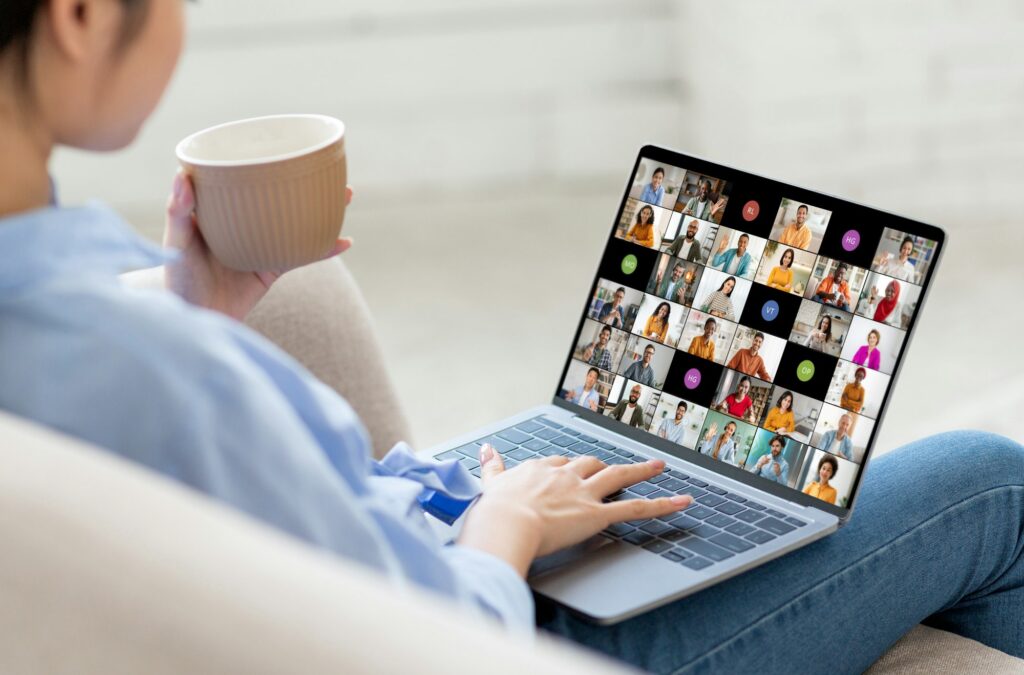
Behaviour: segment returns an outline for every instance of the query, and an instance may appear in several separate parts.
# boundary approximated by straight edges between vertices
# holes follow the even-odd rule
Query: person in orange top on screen
[[[810,208],[806,205],[800,205],[797,210],[796,219],[789,224],[784,230],[779,240],[782,245],[793,246],[803,249],[808,249],[812,238],[811,228],[805,224]]]
[[[712,338],[717,327],[717,322],[712,318],[708,318],[705,323],[703,335],[694,337],[691,341],[688,350],[689,354],[713,361],[715,353],[715,344]]]
[[[842,309],[848,309],[850,305],[850,290],[845,279],[848,268],[845,263],[839,263],[833,273],[822,280],[816,290],[814,297],[818,301],[835,306]]]
[[[772,269],[766,283],[770,287],[787,292],[791,291],[793,275],[792,266],[795,256],[795,251],[790,248],[784,251],[780,260],[780,264]]]
[[[654,248],[654,211],[652,207],[645,205],[637,213],[635,221],[626,236],[626,241],[632,241],[646,247]]]
[[[785,436],[794,431],[795,427],[795,419],[793,409],[794,396],[792,392],[786,390],[779,398],[775,407],[770,410],[765,420],[764,428],[777,434]]]
[[[838,471],[838,461],[833,457],[829,455],[824,455],[819,462],[818,467],[818,476],[819,480],[812,482],[805,487],[803,491],[806,494],[831,504],[835,504],[837,497],[837,490],[828,483],[833,478],[834,478]]]
[[[764,341],[764,334],[758,331],[754,336],[750,348],[739,349],[727,365],[728,367],[741,372],[747,375],[755,376],[766,381],[771,381],[771,377],[765,368],[763,359],[758,353]]]
[[[648,319],[643,332],[643,336],[661,343],[665,342],[671,309],[669,303],[663,302],[658,305],[656,309]]]
[[[855,373],[855,381],[847,383],[841,395],[840,403],[841,407],[856,413],[860,413],[864,405],[865,393],[865,389],[861,383],[866,378],[866,370],[862,367],[858,367]]]

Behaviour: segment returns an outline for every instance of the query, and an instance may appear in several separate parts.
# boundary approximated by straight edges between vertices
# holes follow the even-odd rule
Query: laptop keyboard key
[[[715,507],[727,501],[723,498],[713,494],[707,494],[695,500],[702,504],[709,507]]]
[[[716,507],[716,510],[726,514],[732,515],[740,512],[746,510],[742,505],[737,504],[734,502],[725,502]]]
[[[643,548],[654,553],[661,553],[673,548],[671,543],[656,539],[644,545]]]
[[[761,512],[766,511],[766,507],[762,505],[748,500],[745,504],[746,507],[753,510]]]
[[[705,539],[709,539],[719,533],[719,530],[707,524],[701,524],[695,528],[687,530],[689,532]]]
[[[766,532],[759,530],[755,530],[755,531],[744,536],[746,539],[755,543],[756,544],[763,544],[776,538],[774,536]]]
[[[668,475],[679,480],[688,480],[689,476],[675,469],[669,469],[665,471]]]
[[[719,546],[698,538],[690,538],[680,542],[680,546],[697,554],[705,557],[717,562],[733,557],[733,553]]]
[[[748,509],[734,514],[734,517],[746,523],[753,523],[763,518],[763,514]]]
[[[784,535],[796,529],[792,526],[772,517],[767,517],[755,523],[757,526],[775,535]]]
[[[705,558],[698,556],[693,556],[682,561],[681,564],[696,571],[702,570],[712,565],[713,563]]]
[[[602,460],[608,465],[623,465],[632,463],[628,459],[621,457],[615,456]]]
[[[515,428],[521,431],[532,434],[544,428],[542,425],[532,420],[528,420],[516,425]]]
[[[474,443],[470,443],[455,449],[455,451],[467,457],[475,459],[480,455],[480,446]]]
[[[436,456],[435,459],[445,461],[453,459],[461,459],[464,455],[455,450],[451,450]]]
[[[713,542],[735,553],[741,553],[754,548],[754,545],[730,534],[723,532],[709,539]]]
[[[605,447],[601,446],[602,449],[609,450],[613,451],[614,453],[627,458],[632,458],[636,456],[635,454],[628,450],[621,448],[616,447],[610,448]]]
[[[544,448],[550,445],[544,441],[540,439],[535,438],[531,438],[530,440],[522,444],[522,447],[535,452],[542,450]]]
[[[590,443],[596,443],[597,439],[593,437],[583,434],[579,435],[580,440]]]
[[[688,478],[688,482],[698,487],[705,488],[709,485],[705,482],[695,477]]]
[[[630,487],[629,491],[642,496],[647,495],[653,492],[657,489],[655,486],[645,482],[646,483],[639,483]]]
[[[660,473],[648,479],[648,482],[654,483],[656,484],[665,481],[669,480],[669,476],[664,473]]]
[[[776,517],[774,518],[784,519],[787,517],[784,513],[768,508],[767,507],[766,512],[770,515]]]
[[[692,505],[685,509],[684,513],[692,518],[703,519],[716,514],[715,510],[699,505]]]
[[[568,447],[571,450],[580,454],[587,454],[593,452],[600,451],[597,447],[585,442],[579,441]]]
[[[537,417],[536,421],[549,427],[556,429],[561,429],[562,425],[559,424],[548,418],[542,417]]]
[[[615,451],[615,446],[609,443],[601,441],[596,441],[596,445],[602,449],[610,451]]]
[[[555,445],[566,448],[578,442],[576,439],[570,436],[563,435],[559,435],[554,438],[549,440]]]
[[[652,520],[641,527],[644,531],[654,535],[660,535],[671,530],[671,526],[660,521],[656,520]]]
[[[561,435],[557,430],[546,428],[534,434],[538,438],[548,441]]]
[[[806,525],[805,522],[795,518],[787,517],[785,520],[786,523],[793,525],[797,527],[802,527]]]
[[[747,501],[746,498],[740,496],[733,493],[728,493],[724,495],[726,498],[738,503],[743,503]]]
[[[497,433],[496,436],[515,444],[521,444],[531,439],[530,435],[512,428],[511,429],[507,429]]]
[[[713,485],[709,485],[706,489],[709,491],[722,496],[728,494],[726,490]]]
[[[655,536],[641,530],[637,530],[627,534],[622,539],[622,540],[635,545],[642,545],[654,539]]]
[[[724,514],[718,514],[708,518],[705,522],[716,527],[724,529],[724,528],[737,522],[732,518]]]
[[[535,454],[524,448],[517,448],[506,454],[510,457],[516,460],[522,461],[531,458],[535,456]]]
[[[503,454],[509,452],[517,447],[517,445],[496,436],[490,436],[481,440],[481,443],[487,443],[493,446],[498,452]]]
[[[662,557],[672,562],[682,562],[685,558],[674,550],[670,550],[662,554]]]
[[[740,536],[744,536],[752,532],[758,531],[753,526],[740,522],[734,522],[733,524],[725,528],[727,532]]]
[[[556,446],[549,445],[545,445],[545,447],[539,450],[539,454],[543,456],[551,456],[564,454],[566,451]]]
[[[576,437],[580,436],[581,432],[571,428],[567,427],[562,427],[562,433],[570,435]]]
[[[605,531],[617,536],[622,536],[637,529],[628,523],[622,522],[614,523],[607,528]]]
[[[678,518],[677,518],[671,522],[672,527],[681,530],[688,530],[697,527],[702,523],[698,520],[690,517],[686,515],[682,515]]]
[[[676,542],[680,541],[690,536],[687,532],[682,530],[674,529],[658,536],[667,541]]]
[[[668,478],[660,487],[664,489],[672,491],[676,491],[686,487],[687,485],[685,482],[674,478]]]
[[[480,467],[477,467],[469,471],[471,474],[479,478],[480,477],[482,472]]]
[[[458,461],[465,467],[470,470],[480,466],[479,462],[472,458],[464,457]]]
[[[696,499],[710,493],[708,493],[702,489],[695,486],[689,486],[676,492],[680,495],[689,495],[695,499]]]

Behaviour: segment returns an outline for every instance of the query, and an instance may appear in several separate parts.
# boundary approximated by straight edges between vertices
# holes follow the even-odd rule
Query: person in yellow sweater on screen
[[[654,248],[654,209],[648,205],[642,207],[637,213],[635,221],[626,236],[626,240],[634,242],[646,247]]]
[[[795,256],[795,252],[791,247],[784,251],[780,260],[780,264],[772,269],[767,280],[767,285],[773,288],[787,292],[792,290],[793,273],[792,268]]]
[[[648,319],[643,330],[643,336],[661,343],[665,342],[671,310],[671,306],[666,302],[661,302]]]
[[[785,436],[793,432],[795,428],[795,419],[793,411],[794,394],[789,391],[785,391],[779,398],[775,407],[770,410],[765,420],[764,428],[777,434]]]
[[[689,354],[713,361],[715,354],[715,344],[712,338],[717,328],[717,324],[716,320],[712,318],[708,318],[704,325],[704,331],[703,335],[697,336],[692,339],[688,349]]]
[[[818,481],[813,481],[806,486],[803,491],[806,494],[831,504],[835,504],[837,497],[837,491],[829,482],[838,472],[838,461],[830,455],[825,454],[820,460],[818,466]]]
[[[865,389],[862,383],[866,376],[866,370],[862,367],[858,367],[854,375],[855,380],[846,384],[841,395],[840,406],[855,413],[860,413],[863,407],[865,398]]]

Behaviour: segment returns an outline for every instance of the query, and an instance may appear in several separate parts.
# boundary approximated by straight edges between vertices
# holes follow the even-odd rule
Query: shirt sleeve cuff
[[[453,567],[459,569],[459,576],[466,584],[480,608],[490,615],[500,620],[513,632],[533,635],[535,631],[535,618],[533,597],[527,584],[508,563],[488,553],[479,550],[456,545],[444,547],[443,553]]]

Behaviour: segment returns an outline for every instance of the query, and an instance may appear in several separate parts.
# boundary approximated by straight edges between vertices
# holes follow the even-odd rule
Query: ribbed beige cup
[[[198,226],[215,257],[228,267],[243,271],[273,271],[290,269],[319,260],[329,253],[342,228],[346,203],[346,161],[344,145],[344,125],[340,120],[320,115],[281,115],[230,122],[195,133],[177,144],[176,155],[195,186]]]

